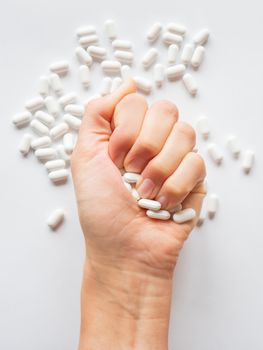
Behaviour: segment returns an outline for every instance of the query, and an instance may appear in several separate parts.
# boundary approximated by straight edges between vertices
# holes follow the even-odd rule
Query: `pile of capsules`
[[[197,82],[191,72],[199,68],[204,58],[205,50],[204,46],[209,38],[209,29],[201,29],[188,44],[183,45],[186,29],[182,24],[170,23],[164,28],[160,23],[155,22],[147,32],[146,37],[150,47],[141,59],[140,64],[144,70],[152,70],[152,79],[134,75],[132,69],[134,62],[134,56],[132,42],[119,37],[115,20],[107,20],[104,25],[104,32],[110,43],[110,51],[100,45],[96,27],[90,25],[78,28],[76,32],[78,44],[74,54],[79,64],[79,81],[85,91],[91,86],[92,66],[96,63],[100,64],[104,76],[100,93],[90,97],[84,104],[79,104],[77,94],[73,92],[65,93],[63,83],[63,77],[67,75],[70,69],[69,61],[56,61],[50,65],[48,74],[39,78],[39,95],[25,102],[25,111],[14,116],[13,123],[19,129],[29,126],[32,133],[25,133],[19,146],[19,150],[24,157],[32,150],[39,161],[43,163],[48,173],[49,179],[55,184],[65,183],[69,176],[69,170],[70,158],[76,142],[77,133],[80,127],[86,104],[91,99],[106,95],[114,91],[125,79],[134,78],[138,91],[147,95],[151,93],[154,87],[161,88],[165,79],[172,81],[182,80],[187,91],[193,97],[197,94],[198,90]],[[125,184],[137,200],[140,207],[148,209],[146,215],[154,219],[168,220],[173,214],[173,220],[178,223],[193,219],[196,214],[193,209],[182,209],[181,205],[177,206],[172,213],[161,209],[159,202],[140,198],[135,188],[129,188],[131,183],[136,183],[138,174],[125,173],[123,177]],[[46,223],[55,230],[64,220],[64,212],[61,208],[51,213]],[[207,150],[212,160],[218,165],[222,162],[223,154],[219,146],[214,143],[208,143]],[[210,131],[208,119],[202,115],[197,122],[197,129],[205,140],[209,139]],[[242,168],[248,174],[254,164],[254,151],[247,150],[243,154]],[[218,204],[218,197],[214,194],[210,194],[207,199],[207,210],[209,218],[213,218],[217,210]],[[239,141],[236,136],[230,136],[227,143],[229,149],[235,158],[239,157],[241,151]],[[159,62],[160,58],[158,49],[152,46],[159,41],[167,47],[167,59],[165,64]],[[203,224],[206,214],[202,212],[199,218],[198,225]]]

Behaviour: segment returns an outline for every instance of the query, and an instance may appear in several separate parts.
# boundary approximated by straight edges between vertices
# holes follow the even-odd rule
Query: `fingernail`
[[[156,200],[161,203],[161,207],[162,209],[167,207],[168,202],[167,197],[163,195],[163,196],[158,197]]]
[[[140,186],[137,189],[139,193],[142,198],[149,198],[152,193],[155,187],[155,185],[153,181],[149,179],[144,179]]]
[[[133,160],[132,161],[128,166],[129,171],[136,172],[140,173],[143,169],[145,164],[145,159],[143,158],[137,158]]]

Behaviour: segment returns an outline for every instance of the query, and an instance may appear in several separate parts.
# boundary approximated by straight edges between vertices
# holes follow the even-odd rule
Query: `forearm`
[[[112,268],[105,266],[95,265],[88,260],[85,265],[82,290],[81,315],[81,326],[80,345],[79,350],[117,350],[121,349],[130,350],[167,350],[167,346],[172,283],[170,278],[161,278],[153,276],[148,276],[143,273]]]

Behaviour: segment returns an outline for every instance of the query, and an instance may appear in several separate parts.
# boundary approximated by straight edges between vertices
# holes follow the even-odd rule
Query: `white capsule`
[[[159,54],[157,49],[155,48],[150,48],[143,57],[142,60],[142,64],[145,69],[148,69],[151,65],[155,63],[157,59]]]
[[[121,68],[121,63],[117,61],[110,60],[106,60],[101,63],[102,70],[103,68],[104,73],[113,74],[119,73]]]
[[[96,34],[96,28],[94,26],[90,25],[88,26],[84,26],[77,28],[76,33],[77,36],[80,37],[89,35],[94,34]]]
[[[131,193],[132,195],[137,201],[140,200],[141,197],[140,196],[138,191],[134,188],[132,188]]]
[[[253,167],[255,159],[255,155],[253,151],[249,150],[248,150],[246,151],[245,151],[243,156],[242,165],[243,170],[246,174],[250,173],[250,172]]]
[[[68,124],[66,125],[70,126],[68,127],[74,130],[78,131],[81,125],[81,119],[78,118],[72,115],[67,113],[63,117],[64,122]]]
[[[51,213],[47,220],[47,224],[52,230],[56,230],[62,223],[64,220],[64,213],[62,209],[57,209]]]
[[[110,20],[106,20],[104,24],[104,28],[106,35],[110,40],[114,40],[117,36],[117,29],[116,24],[114,20],[108,19]]]
[[[72,92],[73,93],[69,93],[60,97],[58,101],[60,105],[61,105],[64,109],[66,105],[71,104],[75,104],[77,100],[77,96],[76,93]]]
[[[39,148],[46,148],[51,145],[52,142],[50,137],[48,136],[42,136],[44,137],[40,137],[36,139],[32,140],[31,144],[31,148],[35,150]]]
[[[184,36],[186,32],[186,28],[182,24],[174,23],[169,23],[167,26],[167,30],[173,33],[180,34],[178,35]]]
[[[125,182],[124,181],[124,185],[129,192],[132,192],[132,187],[129,183]]]
[[[59,105],[56,99],[52,96],[49,96],[45,98],[45,105],[48,112],[56,118],[59,116],[60,110]]]
[[[227,146],[229,150],[234,158],[238,158],[240,154],[241,150],[241,147],[239,139],[235,136],[233,135],[229,135],[227,139]]]
[[[218,196],[216,194],[212,194],[207,197],[207,207],[208,217],[211,219],[213,219],[217,211],[218,207]]]
[[[210,128],[209,124],[208,119],[206,116],[202,116],[198,118],[196,125],[197,129],[201,134],[204,140],[207,140],[209,138],[210,132]]]
[[[117,39],[112,41],[112,46],[114,50],[130,50],[132,49],[132,45],[130,41],[126,40],[123,40]]]
[[[164,44],[169,45],[174,44],[181,45],[182,41],[183,41],[183,37],[177,34],[172,33],[168,32],[165,32],[163,35],[162,39]]]
[[[193,40],[196,45],[204,45],[208,40],[210,33],[208,29],[204,29],[200,30],[194,37]]]
[[[168,64],[171,65],[176,63],[177,56],[179,51],[179,49],[178,45],[174,44],[170,44],[172,45],[169,45],[168,52]]]
[[[64,110],[65,110],[65,112],[70,114],[76,117],[82,118],[84,114],[85,110],[84,106],[82,105],[74,104],[70,104],[66,106]]]
[[[50,134],[49,133],[49,128],[41,122],[37,120],[32,120],[30,124],[31,127],[33,131],[37,134],[41,136],[46,135]]]
[[[51,171],[48,175],[49,179],[53,182],[65,182],[67,179],[69,175],[69,171],[66,169],[58,169],[60,170]]]
[[[204,47],[200,46],[198,46],[194,51],[191,61],[192,66],[196,69],[200,66],[202,62],[204,57],[205,51]]]
[[[196,224],[198,228],[199,227],[202,226],[204,222],[206,217],[206,214],[203,206],[200,213]]]
[[[112,85],[112,79],[110,77],[106,77],[104,78],[103,78],[102,82],[101,95],[104,96],[110,94]]]
[[[155,42],[159,37],[162,30],[162,25],[159,23],[157,22],[153,24],[148,31],[146,36],[148,41],[151,43]]]
[[[169,211],[164,210],[156,211],[148,210],[147,209],[146,214],[149,218],[160,220],[169,220],[171,215],[169,212]]]
[[[180,224],[183,223],[184,223],[193,219],[196,217],[196,213],[194,209],[190,208],[185,208],[187,209],[182,209],[182,210],[177,212],[173,214],[173,221]]]
[[[35,151],[35,156],[40,160],[45,160],[54,159],[56,156],[56,150],[52,148],[40,148]]]
[[[147,94],[151,93],[152,89],[152,83],[148,79],[141,77],[136,76],[135,78],[134,76],[134,80],[136,84],[138,90],[146,94]]]
[[[196,81],[192,74],[188,73],[186,74],[184,74],[182,79],[185,86],[189,93],[193,96],[195,96],[196,95],[198,90],[198,86]]]
[[[181,62],[185,65],[187,66],[190,62],[193,55],[194,49],[194,45],[190,44],[186,44],[183,48],[181,56]]]
[[[88,67],[84,65],[83,65],[79,67],[79,77],[83,87],[86,88],[88,88],[90,84],[90,72],[89,67]]]
[[[115,59],[122,63],[131,65],[134,57],[133,52],[128,51],[124,51],[118,50],[114,52]]]
[[[49,82],[47,77],[45,76],[41,76],[39,80],[39,94],[43,97],[44,97],[48,96],[49,92]]]
[[[92,35],[88,35],[80,37],[79,42],[79,43],[82,47],[86,49],[87,48],[91,45],[96,45],[98,43],[99,39],[97,34],[90,34]]]
[[[117,89],[119,88],[122,83],[122,79],[119,77],[115,77],[112,81],[111,92],[113,92]]]
[[[65,151],[67,154],[71,154],[72,153],[74,148],[74,144],[73,137],[71,133],[66,133],[63,138],[63,143]]]
[[[127,181],[125,182],[132,184],[136,184],[139,180],[140,178],[140,174],[136,173],[127,172],[125,173],[124,173],[123,177],[124,181]]]
[[[161,203],[157,201],[148,199],[145,199],[143,198],[138,201],[138,205],[142,208],[149,209],[155,211],[157,211],[161,209]]]
[[[26,156],[29,152],[31,147],[32,135],[28,134],[25,134],[22,139],[19,146],[19,150],[22,155]]]
[[[18,128],[23,127],[30,123],[32,116],[31,112],[27,111],[20,113],[15,115],[12,120],[13,124]]]
[[[66,164],[65,160],[61,159],[56,159],[48,161],[45,163],[45,167],[48,171],[49,172],[61,169],[64,169],[66,165]]]
[[[91,55],[82,47],[77,47],[75,51],[76,56],[78,60],[81,64],[85,64],[85,65],[89,66],[91,65],[93,61]]]
[[[26,109],[27,109],[32,113],[33,113],[38,110],[42,109],[44,106],[44,101],[42,97],[39,96],[27,101],[25,105]]]
[[[155,64],[153,74],[154,72],[154,80],[157,87],[161,87],[163,83],[165,76],[165,68],[163,64]]]
[[[132,75],[131,69],[130,66],[126,65],[122,65],[121,68],[121,75],[123,80],[126,80],[131,79]]]
[[[173,80],[181,78],[184,75],[186,68],[183,64],[177,64],[179,65],[174,65],[167,68],[166,70],[167,78],[172,81]]]
[[[92,57],[93,58],[97,60],[103,60],[105,59],[107,55],[107,51],[106,49],[102,47],[90,45],[87,50],[88,52]]]
[[[59,75],[66,75],[68,73],[69,69],[69,64],[68,62],[63,60],[64,61],[58,61],[53,63],[49,66],[49,70],[53,73],[55,73]]]
[[[43,111],[37,111],[35,114],[35,118],[44,124],[49,128],[53,126],[55,122],[55,121],[54,117]]]
[[[64,122],[63,122],[53,127],[50,131],[50,135],[54,141],[60,138],[66,134],[68,132],[69,128],[68,124]]]
[[[65,151],[64,146],[65,145],[61,144],[57,146],[56,151],[57,149],[58,158],[60,158],[64,160],[67,166],[68,165],[70,164],[70,156],[72,155],[68,155]]]
[[[61,80],[61,79],[58,74],[54,73],[52,73],[49,78],[49,82],[52,89],[58,96],[61,96],[63,93],[63,86]]]
[[[207,147],[207,149],[208,153],[213,161],[218,165],[220,165],[222,162],[223,158],[223,154],[221,150],[218,145],[214,143],[210,143]]]

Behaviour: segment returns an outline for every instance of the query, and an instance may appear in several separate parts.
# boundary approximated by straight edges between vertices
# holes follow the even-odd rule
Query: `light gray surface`
[[[46,72],[48,64],[57,59],[72,57],[75,45],[74,30],[81,24],[94,24],[101,30],[104,20],[112,17],[118,21],[120,36],[132,40],[136,49],[136,58],[141,57],[146,48],[143,37],[147,28],[156,20],[163,22],[177,21],[185,24],[189,30],[189,36],[206,25],[212,33],[203,67],[195,74],[200,87],[200,95],[195,99],[191,99],[179,83],[169,84],[152,98],[163,97],[169,98],[178,104],[182,119],[192,122],[202,112],[210,118],[213,131],[213,140],[223,145],[228,134],[234,132],[240,137],[243,149],[250,148],[256,150],[257,160],[255,168],[250,176],[244,176],[240,170],[240,161],[232,161],[226,151],[224,165],[218,169],[208,160],[208,189],[220,195],[220,210],[214,222],[207,222],[203,228],[194,232],[184,247],[176,271],[170,338],[170,350],[232,350],[263,349],[262,325],[263,321],[263,281],[262,277],[263,257],[262,250],[263,240],[261,223],[262,199],[262,96],[263,58],[262,39],[263,27],[261,2],[254,0],[247,2],[222,0],[217,2],[208,0],[171,2],[166,0],[158,2],[139,0],[130,2],[122,1],[58,1],[15,0],[2,3],[0,18],[0,60],[1,126],[0,130],[1,156],[1,218],[0,241],[0,350],[71,350],[77,347],[79,324],[79,293],[84,252],[82,234],[78,223],[71,182],[65,187],[54,188],[50,185],[44,170],[31,155],[28,160],[23,160],[17,152],[17,145],[24,131],[16,131],[9,122],[12,115],[22,109],[25,100],[36,95],[37,77]],[[45,220],[50,211],[58,206],[63,206],[67,214],[66,224],[56,233],[51,233],[45,225]],[[77,86],[77,78],[72,73],[74,83],[66,82],[68,92],[71,85]],[[98,86],[94,84],[92,92],[98,91]],[[203,141],[198,144],[203,150]]]

